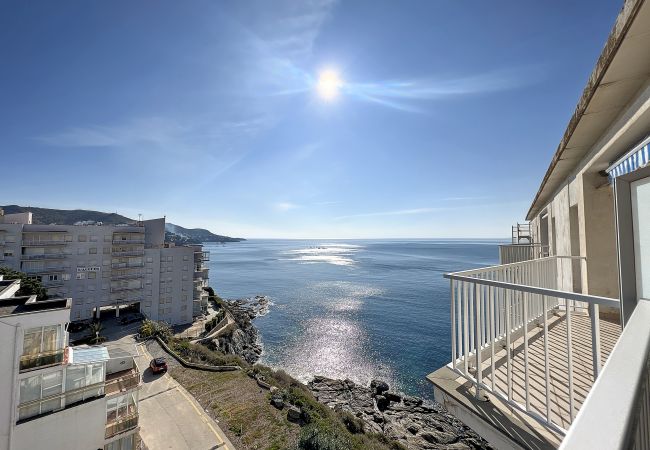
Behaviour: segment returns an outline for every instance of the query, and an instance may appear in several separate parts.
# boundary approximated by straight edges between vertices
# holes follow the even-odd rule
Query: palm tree
[[[91,339],[90,339],[93,344],[97,344],[103,341],[103,337],[99,334],[103,331],[103,326],[101,322],[94,322],[90,324],[89,329],[91,333]]]

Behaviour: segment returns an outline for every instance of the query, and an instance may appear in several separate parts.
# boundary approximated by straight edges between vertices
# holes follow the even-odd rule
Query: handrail
[[[586,399],[581,409],[561,445],[560,450],[601,448],[612,449],[649,448],[650,444],[650,375],[648,366],[650,353],[650,300],[640,300],[610,355],[608,360]]]
[[[524,292],[543,295],[550,297],[557,297],[566,299],[607,306],[616,307],[620,307],[620,301],[616,299],[566,291],[561,290],[544,288],[506,282],[486,279],[466,276],[460,276],[455,273],[443,274],[444,278],[489,286],[502,288]]]
[[[501,264],[473,269],[448,273],[445,275],[469,275],[475,273],[498,270],[503,269],[507,269],[513,267],[521,267],[522,262],[512,262],[514,263]],[[555,255],[542,258],[531,260],[537,263],[545,261],[549,261],[555,259],[575,259],[586,260],[586,257],[582,256],[561,256]],[[522,261],[525,263],[530,261]]]

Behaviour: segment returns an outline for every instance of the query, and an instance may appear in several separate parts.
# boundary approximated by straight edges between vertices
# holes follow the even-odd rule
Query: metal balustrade
[[[43,352],[31,355],[22,355],[20,358],[19,368],[20,372],[32,370],[48,366],[60,364],[64,362],[65,349],[61,348],[53,351]]]
[[[560,450],[601,448],[614,450],[635,449],[650,449],[650,326],[650,300],[639,300],[618,341],[602,371],[561,445]]]
[[[499,245],[500,264],[508,264],[542,258],[549,256],[549,246],[540,244],[510,244],[506,245]]]
[[[70,253],[51,253],[47,254],[25,254],[21,255],[21,260],[45,260],[64,259],[72,254]]]
[[[137,410],[128,416],[106,424],[105,433],[105,437],[106,439],[134,428],[138,426],[139,416]]]
[[[451,369],[473,383],[477,397],[481,397],[483,389],[560,434],[565,433],[577,410],[600,371],[602,358],[599,305],[619,307],[619,300],[558,290],[564,272],[576,258],[550,257],[523,262],[447,274],[451,290],[452,356]]]

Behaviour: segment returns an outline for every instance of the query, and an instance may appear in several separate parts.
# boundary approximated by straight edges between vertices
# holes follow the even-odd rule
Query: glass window
[[[43,344],[42,351],[45,352],[55,351],[58,347],[58,335],[59,325],[55,326],[48,326],[43,328]]]
[[[39,399],[41,394],[41,375],[34,376],[20,380],[20,396],[19,403],[23,403]]]
[[[66,392],[82,388],[85,386],[86,376],[86,366],[77,366],[71,365],[67,367],[66,376]]]
[[[90,379],[88,384],[93,384],[100,383],[105,380],[104,379],[104,366],[101,362],[97,364],[93,364],[91,368],[91,374]]]
[[[42,328],[39,327],[26,330],[24,335],[23,350],[23,355],[32,355],[40,353],[42,337]]]
[[[42,398],[48,397],[62,393],[62,371],[57,371],[42,375]]]

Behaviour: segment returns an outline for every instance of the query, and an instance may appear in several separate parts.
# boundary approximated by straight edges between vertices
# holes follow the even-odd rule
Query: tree
[[[0,269],[0,274],[6,279],[19,279],[21,287],[15,295],[19,296],[36,295],[38,300],[43,300],[48,298],[46,288],[43,287],[41,282],[36,278],[10,268],[2,266]]]
[[[105,337],[101,336],[100,334],[103,330],[103,326],[101,322],[94,322],[89,325],[89,330],[91,334],[90,341],[94,344],[98,344],[104,341]]]

